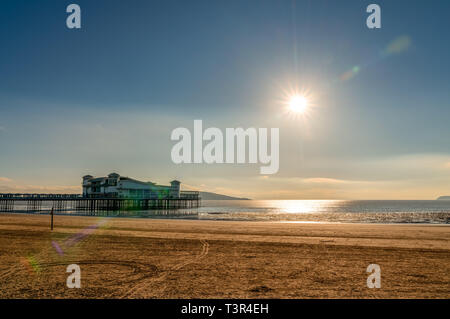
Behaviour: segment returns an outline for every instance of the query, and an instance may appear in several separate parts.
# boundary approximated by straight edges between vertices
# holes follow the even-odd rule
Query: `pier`
[[[199,192],[189,191],[183,191],[178,198],[130,198],[108,197],[87,197],[76,194],[0,194],[0,212],[46,212],[53,208],[55,212],[76,212],[92,214],[99,212],[127,211],[138,210],[146,211],[157,210],[171,210],[195,208],[199,207],[201,203]]]

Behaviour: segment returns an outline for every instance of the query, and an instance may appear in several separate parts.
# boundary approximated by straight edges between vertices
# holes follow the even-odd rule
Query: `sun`
[[[301,114],[305,112],[308,106],[308,100],[305,96],[299,95],[295,95],[291,97],[289,101],[289,108],[292,112]]]
[[[277,106],[281,112],[285,114],[288,118],[296,120],[309,120],[315,111],[317,107],[317,95],[312,92],[310,88],[291,86],[290,87],[281,89],[280,99],[278,101]]]

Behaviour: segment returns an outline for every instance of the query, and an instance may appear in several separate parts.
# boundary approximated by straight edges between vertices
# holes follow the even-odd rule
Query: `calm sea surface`
[[[427,201],[359,201],[337,200],[258,200],[242,201],[203,201],[203,207],[198,209],[200,219],[243,220],[310,222],[342,222],[385,223],[425,223],[450,224],[450,201],[439,201],[435,200]]]
[[[377,200],[373,201],[323,200],[222,200],[218,201],[204,200],[200,208],[171,211],[142,211],[108,212],[99,213],[98,215],[116,217],[182,219],[217,220],[250,221],[312,222],[380,223],[416,223],[439,224],[450,224],[450,201],[440,201],[436,200],[424,201],[396,201],[392,200],[386,201]],[[65,214],[78,214],[78,212],[65,212]]]

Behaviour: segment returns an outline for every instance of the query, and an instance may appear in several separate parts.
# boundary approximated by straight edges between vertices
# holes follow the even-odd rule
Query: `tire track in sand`
[[[170,268],[166,271],[162,272],[161,275],[154,277],[149,277],[148,279],[144,279],[126,291],[120,298],[134,298],[138,294],[149,288],[153,284],[163,281],[171,272],[179,270],[184,267],[190,264],[197,262],[201,259],[205,258],[208,254],[209,250],[209,243],[205,240],[201,239],[200,241],[202,245],[202,251],[193,258],[187,258],[181,262]],[[158,288],[159,291],[163,290],[166,286],[163,282]]]

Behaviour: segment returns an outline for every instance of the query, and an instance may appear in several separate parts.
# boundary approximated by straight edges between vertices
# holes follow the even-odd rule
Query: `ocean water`
[[[202,207],[198,208],[198,219],[217,220],[231,220],[270,221],[303,222],[339,222],[362,223],[417,223],[450,224],[450,201],[424,200],[246,200],[240,200],[232,201],[228,200],[210,201],[202,201]]]
[[[93,215],[98,216],[141,218],[176,219],[217,220],[242,221],[268,221],[291,222],[320,222],[355,223],[415,223],[438,224],[450,224],[450,201],[439,200],[202,200],[202,207],[189,209],[169,210],[99,212]],[[87,212],[67,211],[63,212],[56,212],[56,214],[80,215],[87,215]],[[37,212],[41,214],[50,212],[51,206],[47,206],[48,211]]]

